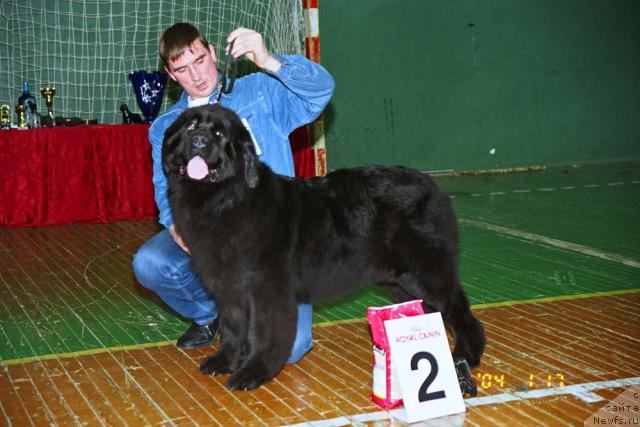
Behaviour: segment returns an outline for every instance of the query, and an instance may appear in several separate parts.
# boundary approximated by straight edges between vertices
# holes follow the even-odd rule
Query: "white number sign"
[[[390,345],[393,367],[398,375],[407,417],[406,421],[410,423],[466,411],[441,315],[439,312],[384,321]]]

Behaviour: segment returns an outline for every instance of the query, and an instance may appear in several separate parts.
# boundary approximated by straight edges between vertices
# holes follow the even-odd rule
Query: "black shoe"
[[[183,349],[195,349],[205,347],[211,345],[215,340],[218,334],[218,327],[219,323],[217,318],[213,322],[207,325],[199,325],[193,322],[189,329],[177,340],[176,347]]]
[[[454,363],[460,387],[463,397],[468,395],[473,397],[477,395],[477,386],[473,380],[468,362],[463,357],[459,357],[454,359]]]

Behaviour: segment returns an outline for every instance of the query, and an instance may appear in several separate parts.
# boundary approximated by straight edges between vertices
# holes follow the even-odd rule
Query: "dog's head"
[[[163,170],[167,177],[217,184],[236,176],[242,176],[249,187],[253,188],[258,184],[257,159],[251,136],[239,118],[234,112],[219,105],[206,105],[185,110],[165,133],[162,150]]]

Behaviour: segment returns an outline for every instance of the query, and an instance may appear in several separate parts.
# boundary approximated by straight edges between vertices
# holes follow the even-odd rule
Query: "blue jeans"
[[[169,306],[181,315],[192,320],[199,325],[205,325],[211,323],[217,316],[217,309],[214,301],[207,293],[200,280],[191,268],[189,255],[182,250],[175,242],[166,228],[143,244],[134,256],[133,261],[133,270],[137,279],[141,285],[154,292]],[[289,359],[286,363],[297,363],[313,346],[311,326],[313,310],[311,304],[298,304],[298,319],[296,336]]]

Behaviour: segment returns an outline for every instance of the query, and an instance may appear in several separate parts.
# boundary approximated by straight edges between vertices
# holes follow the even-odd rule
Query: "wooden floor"
[[[372,352],[368,326],[363,318],[366,306],[388,304],[387,296],[370,287],[314,309],[314,349],[296,365],[287,366],[271,383],[253,392],[229,392],[224,385],[226,377],[209,377],[197,372],[201,359],[214,350],[178,351],[173,342],[189,325],[134,282],[129,262],[136,248],[157,230],[156,224],[149,222],[90,225],[82,224],[34,229],[0,229],[0,425],[176,425],[267,426],[288,425],[328,426],[341,425],[400,426],[399,410],[385,411],[371,402]],[[461,274],[475,312],[486,328],[488,346],[480,367],[472,372],[479,386],[479,396],[465,399],[466,413],[420,424],[453,426],[580,425],[611,419],[610,425],[640,424],[638,393],[640,389],[640,231],[640,169],[636,164],[515,176],[442,178],[439,183],[452,194],[462,228]],[[615,420],[622,413],[601,409],[613,400],[623,399],[636,412]],[[602,202],[594,207],[594,196]]]
[[[189,425],[284,425],[332,419],[338,425],[345,420],[353,423],[376,420],[375,425],[393,425],[393,415],[370,402],[371,380],[371,347],[367,325],[363,320],[348,323],[314,327],[315,347],[299,364],[287,366],[275,380],[258,390],[250,392],[230,392],[225,387],[226,376],[211,377],[200,374],[197,369],[199,362],[210,350],[181,351],[171,344],[127,349],[107,349],[88,354],[6,365],[0,381],[3,414],[15,425],[43,424],[136,425],[172,424]],[[616,296],[576,298],[547,302],[536,302],[480,309],[476,311],[487,330],[488,345],[482,366],[473,372],[480,387],[479,397],[468,399],[466,416],[448,417],[450,424],[485,425],[580,425],[608,401],[634,384],[640,386],[640,293]]]
[[[230,392],[223,386],[227,376],[211,377],[198,373],[199,361],[211,350],[181,351],[171,344],[126,349],[106,349],[83,355],[75,355],[6,365],[0,379],[3,415],[14,425],[82,424],[95,425],[156,425],[160,424],[240,426],[281,425],[331,420],[336,426],[347,420],[351,424],[368,421],[371,425],[394,425],[393,414],[382,410],[370,401],[372,358],[367,324],[363,321],[314,327],[315,347],[299,364],[287,366],[273,382],[253,392]],[[576,298],[546,302],[534,302],[478,309],[477,314],[487,329],[488,347],[481,367],[473,371],[480,389],[478,397],[466,399],[467,411],[464,416],[446,417],[448,425],[580,425],[607,402],[632,385],[640,386],[640,293],[615,296]]]

